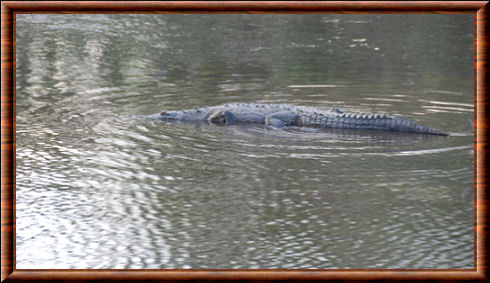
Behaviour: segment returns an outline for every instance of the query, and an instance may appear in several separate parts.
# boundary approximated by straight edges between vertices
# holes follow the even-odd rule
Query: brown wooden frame
[[[487,162],[487,128],[488,124],[486,114],[487,99],[488,29],[488,1],[364,1],[360,2],[346,1],[169,1],[162,2],[112,1],[63,2],[59,1],[28,1],[24,2],[4,1],[1,5],[1,248],[1,281],[15,282],[34,281],[50,281],[54,280],[76,282],[97,280],[132,281],[230,280],[250,280],[265,281],[288,280],[312,280],[316,281],[339,280],[345,281],[376,280],[418,281],[433,280],[454,281],[467,280],[487,282],[489,278],[487,264],[488,251],[486,251],[488,219],[486,160]],[[424,270],[238,270],[27,270],[15,268],[15,76],[15,17],[16,13],[465,13],[474,15],[474,65],[475,89],[474,94],[475,112],[474,135],[475,219],[475,269],[445,270],[430,269]]]

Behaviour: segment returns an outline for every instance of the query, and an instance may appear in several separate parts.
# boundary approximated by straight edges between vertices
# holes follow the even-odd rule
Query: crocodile
[[[158,114],[149,115],[148,117],[159,120],[167,121],[196,122],[205,122],[210,124],[223,125],[229,125],[245,123],[256,123],[263,124],[268,127],[273,127],[298,126],[324,128],[343,129],[378,130],[413,133],[440,135],[447,136],[447,134],[428,127],[422,126],[408,119],[403,118],[386,114],[381,114],[350,112],[344,112],[337,108],[328,109],[328,110],[318,108],[283,104],[236,103],[230,103],[222,105],[198,107],[191,109],[172,111],[165,110]]]

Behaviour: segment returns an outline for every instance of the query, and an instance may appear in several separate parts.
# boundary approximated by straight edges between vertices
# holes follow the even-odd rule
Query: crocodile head
[[[165,110],[160,113],[159,118],[160,120],[171,121],[187,121],[191,122],[196,121],[205,121],[207,117],[210,113],[211,112],[208,107],[204,108],[196,108],[187,110],[175,111],[169,111]]]

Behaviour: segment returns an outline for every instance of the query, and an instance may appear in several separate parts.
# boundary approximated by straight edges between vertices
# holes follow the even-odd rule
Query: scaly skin
[[[223,105],[210,107],[206,106],[199,108],[177,111],[163,111],[159,114],[148,116],[156,119],[168,121],[197,122],[201,121],[213,124],[220,124],[229,125],[237,123],[259,123],[274,127],[291,126],[301,126],[327,128],[376,130],[407,132],[438,135],[448,135],[427,127],[421,126],[410,120],[404,118],[382,114],[360,113],[345,113],[337,109],[325,110],[309,107],[280,104],[231,103]]]

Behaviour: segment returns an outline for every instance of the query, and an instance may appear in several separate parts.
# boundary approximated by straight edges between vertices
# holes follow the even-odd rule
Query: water
[[[70,15],[16,15],[16,111],[17,268],[344,268],[473,268],[474,251],[473,206],[473,15]],[[299,128],[269,130],[260,125],[221,127],[206,125],[176,124],[128,118],[126,114],[145,114],[229,102],[280,103],[399,115],[448,133],[449,137]]]

